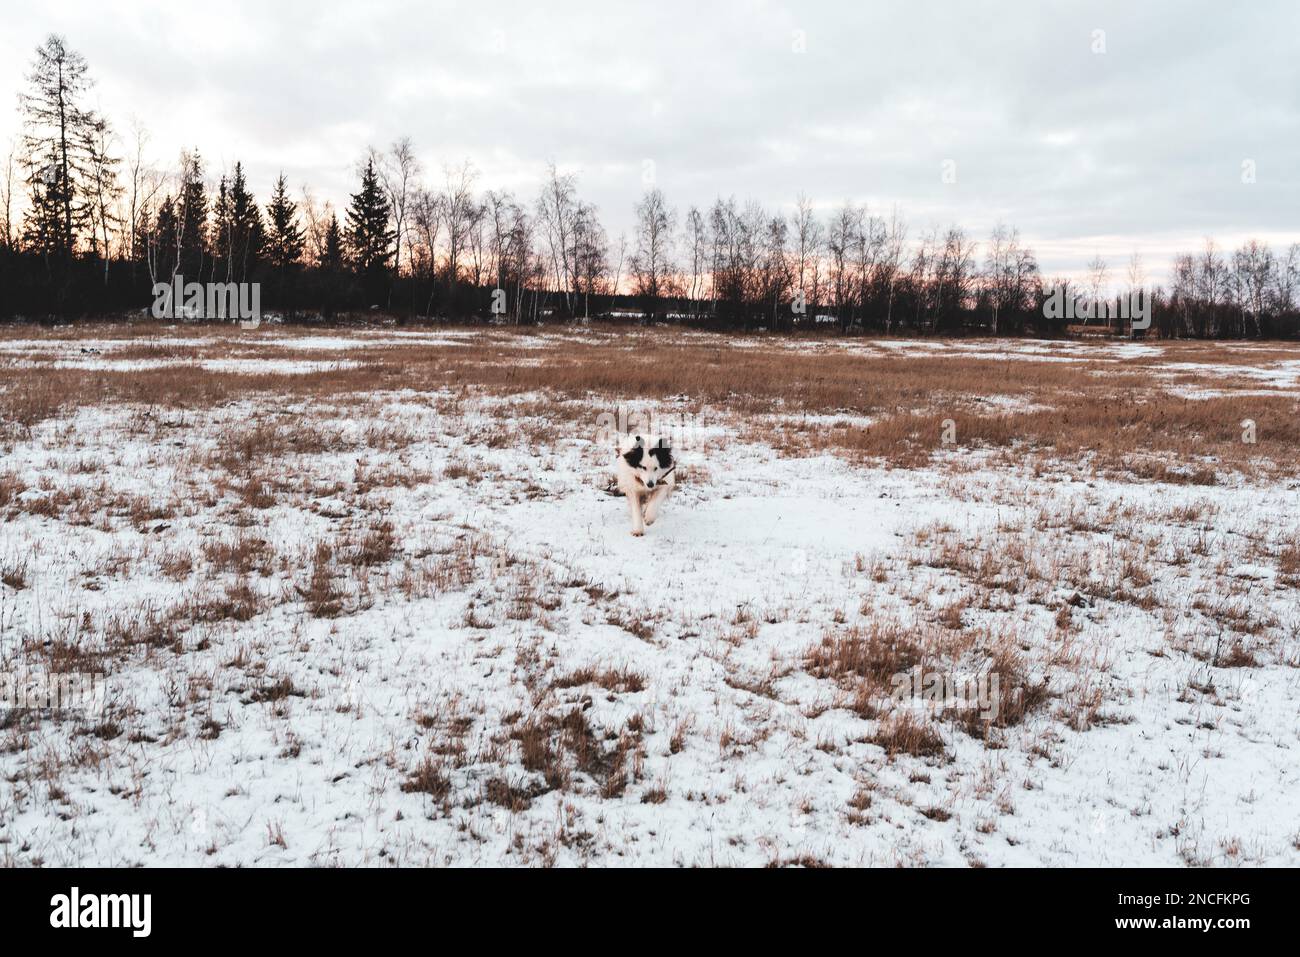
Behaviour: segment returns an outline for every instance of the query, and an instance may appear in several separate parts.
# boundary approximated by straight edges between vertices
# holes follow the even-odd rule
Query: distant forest
[[[507,191],[479,190],[469,161],[427,176],[408,137],[358,159],[356,191],[342,212],[280,176],[263,201],[253,195],[240,162],[215,177],[196,150],[182,153],[174,170],[150,166],[148,133],[137,126],[125,134],[85,104],[92,84],[88,63],[59,36],[50,36],[37,50],[18,103],[24,131],[0,169],[0,316],[38,321],[75,317],[110,317],[150,307],[155,282],[259,282],[263,311],[302,321],[378,312],[401,321],[444,319],[528,323],[602,318],[680,323],[715,328],[784,330],[797,328],[918,334],[1061,335],[1074,320],[1044,319],[1043,297],[1058,285],[1087,300],[1144,289],[1153,302],[1151,336],[1212,338],[1295,337],[1300,329],[1300,243],[1278,253],[1253,239],[1234,251],[1222,251],[1209,239],[1201,251],[1176,256],[1168,288],[1149,285],[1139,255],[1115,267],[1095,257],[1083,283],[1046,279],[1015,228],[1001,224],[979,244],[957,225],[912,236],[898,211],[883,216],[849,202],[826,217],[802,194],[788,215],[729,197],[682,214],[653,186],[635,204],[635,231],[610,240],[594,207],[581,198],[577,178],[549,166],[539,196],[527,200]]]

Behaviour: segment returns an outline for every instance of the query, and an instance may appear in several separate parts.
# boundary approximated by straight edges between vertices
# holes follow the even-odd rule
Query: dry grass
[[[567,674],[555,680],[552,686],[558,689],[569,688],[592,684],[611,692],[624,693],[642,691],[646,685],[646,680],[643,676],[624,668],[615,669],[607,668],[587,667]]]
[[[1293,586],[1300,583],[1300,530],[1291,533],[1288,539],[1283,541],[1277,557],[1278,571],[1284,582]]]
[[[945,745],[942,737],[930,724],[908,711],[902,711],[883,718],[876,732],[866,740],[882,748],[891,758],[901,754],[927,758],[937,758],[945,755]]]
[[[318,618],[336,617],[343,609],[343,595],[337,584],[333,566],[334,553],[330,545],[322,542],[317,545],[314,551],[308,579],[305,587],[299,587],[299,591],[310,614]]]
[[[850,708],[863,718],[872,718],[879,714],[882,703],[891,693],[894,676],[907,673],[917,666],[929,671],[930,656],[916,635],[894,622],[880,623],[874,622],[865,627],[830,632],[804,655],[808,672],[817,677],[833,679],[850,694]]]
[[[629,721],[618,733],[600,734],[592,726],[581,707],[566,710],[558,714],[544,713],[531,717],[514,728],[509,736],[518,743],[521,762],[526,770],[540,776],[547,790],[568,790],[587,782],[606,800],[621,795],[632,777],[639,777],[640,729],[638,721]]]
[[[232,535],[207,542],[203,547],[203,556],[218,572],[233,572],[240,575],[248,575],[255,572],[261,575],[269,575],[272,571],[275,554],[269,543],[244,529],[240,529]],[[178,573],[182,567],[188,570],[188,562],[179,556],[173,558],[173,573]]]
[[[312,401],[395,390],[472,390],[499,396],[538,394],[553,397],[544,410],[550,429],[572,415],[592,418],[589,401],[662,401],[689,395],[692,409],[716,408],[741,417],[767,413],[868,416],[871,424],[800,425],[797,420],[753,427],[788,453],[825,450],[906,467],[938,459],[953,448],[1048,454],[1133,480],[1213,484],[1220,470],[1300,476],[1300,403],[1288,390],[1256,396],[1260,383],[1246,378],[1214,381],[1227,395],[1190,399],[1176,394],[1177,379],[1153,374],[1167,360],[1252,365],[1297,358],[1296,350],[1278,344],[1245,351],[1207,342],[1164,345],[1155,357],[1090,358],[1085,351],[1078,362],[1010,361],[961,354],[866,352],[815,339],[755,338],[746,349],[722,349],[722,339],[657,330],[589,335],[582,341],[523,330],[496,330],[453,346],[423,343],[366,348],[358,365],[299,374],[216,372],[184,366],[96,372],[42,366],[13,368],[11,385],[0,393],[0,417],[20,431],[77,408],[125,402],[185,412],[261,397]],[[233,474],[245,474],[267,459],[355,447],[360,440],[336,430],[304,429],[294,422],[254,422],[221,437],[215,460]],[[232,337],[228,329],[197,327],[191,333],[214,337],[210,345],[182,348],[153,343],[138,346],[144,353],[191,358],[294,358],[292,348],[262,345],[252,336]],[[457,458],[445,463],[445,477],[477,479],[475,463]],[[535,427],[500,433],[499,443],[536,440]],[[385,430],[388,448],[412,441],[400,428]],[[625,358],[635,350],[653,351],[654,363],[628,363]],[[1256,422],[1256,443],[1242,441],[1244,419]],[[1010,396],[1027,406],[1019,408],[986,402]],[[945,445],[945,424],[955,431],[955,444]]]
[[[401,790],[406,793],[419,793],[429,795],[434,801],[441,802],[448,796],[451,790],[451,783],[442,766],[430,758],[426,758],[415,768],[401,786]]]
[[[16,590],[26,588],[28,578],[27,573],[28,559],[15,554],[7,557],[0,558],[0,582]]]
[[[177,366],[124,372],[9,366],[0,395],[0,445],[46,456],[43,475],[0,468],[0,515],[53,535],[122,539],[76,559],[60,600],[74,608],[22,640],[21,655],[54,674],[156,666],[166,675],[170,728],[123,710],[77,728],[79,742],[208,740],[241,729],[241,707],[260,706],[259,719],[348,713],[368,722],[390,696],[341,694],[316,711],[324,688],[367,660],[375,606],[409,605],[381,620],[419,629],[431,619],[471,664],[458,674],[472,695],[500,680],[506,715],[479,699],[445,711],[423,697],[441,680],[442,658],[403,706],[406,735],[365,765],[445,819],[472,811],[548,814],[548,841],[586,850],[596,838],[569,820],[578,800],[684,807],[749,800],[738,757],[798,753],[814,763],[898,762],[909,785],[929,785],[950,752],[986,747],[992,763],[1032,736],[1046,762],[1059,760],[1054,735],[1104,726],[1122,706],[1091,643],[1116,610],[1152,627],[1151,659],[1185,656],[1188,702],[1219,695],[1231,677],[1298,659],[1280,637],[1295,622],[1256,592],[1268,583],[1231,577],[1239,565],[1288,589],[1300,584],[1300,532],[1289,522],[1263,533],[1223,532],[1233,510],[1217,506],[1238,480],[1297,476],[1298,407],[1292,395],[1244,395],[1259,385],[1245,374],[1213,381],[1229,395],[1189,401],[1171,391],[1182,379],[1154,374],[1162,361],[1213,361],[1240,367],[1297,358],[1287,346],[1221,356],[1208,347],[1178,343],[1152,359],[1088,357],[1077,363],[854,351],[826,342],[756,338],[733,350],[714,338],[659,330],[583,338],[498,330],[457,345],[376,346],[359,353],[359,366],[299,374],[218,373]],[[790,455],[830,453],[852,462],[926,467],[956,503],[980,501],[988,478],[1047,476],[1032,495],[990,501],[1009,515],[986,527],[951,520],[907,529],[895,547],[846,559],[836,607],[760,599],[705,615],[640,600],[630,586],[597,583],[556,549],[508,550],[465,517],[410,511],[412,499],[486,503],[530,501],[551,494],[531,477],[509,474],[500,451],[527,446],[546,455],[593,432],[596,415],[631,397],[716,420],[743,453],[750,438]],[[975,709],[925,709],[893,697],[899,674],[980,670],[1000,678],[999,711],[989,719]],[[1057,470],[1141,482],[1223,486],[1146,508],[1044,494]],[[202,346],[133,342],[114,358],[320,358],[319,353],[244,338]],[[864,780],[872,769],[854,765],[847,809],[841,791],[831,810],[858,828],[894,827],[897,795]],[[35,550],[0,550],[0,626],[8,601],[29,602],[48,559]],[[281,759],[311,754],[305,723],[272,726]],[[942,823],[951,812],[938,783],[907,810]],[[695,656],[687,683],[669,687],[660,669],[682,647]],[[169,598],[117,603],[114,589],[139,577]],[[576,627],[597,628],[607,652],[566,651]],[[703,767],[718,778],[716,793],[699,794],[673,774]],[[25,753],[27,727],[0,727],[0,753]],[[156,470],[161,491],[131,490],[116,480]],[[68,417],[81,409],[103,414],[107,439]],[[115,444],[124,434],[150,458],[124,462]],[[710,707],[683,707],[696,682],[707,682]],[[796,644],[773,640],[772,626],[804,627]],[[1240,442],[1240,419],[1257,422],[1257,445]],[[267,843],[285,850],[285,830],[270,823]],[[779,864],[819,864],[796,853],[774,855]],[[709,495],[707,471],[691,466],[689,477]],[[632,351],[649,349],[655,362],[627,362]],[[826,809],[816,797],[800,813]]]

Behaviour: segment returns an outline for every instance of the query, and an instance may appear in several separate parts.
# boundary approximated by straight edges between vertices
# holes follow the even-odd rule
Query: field
[[[740,337],[658,328],[292,330],[276,326],[0,328],[0,671],[28,683],[53,675],[104,675],[96,707],[0,710],[0,862],[17,865],[1300,865],[1300,455],[1300,345]],[[630,536],[625,505],[610,494],[613,422],[670,433],[681,459],[676,493],[644,538]],[[896,691],[904,675],[997,676],[997,708]]]

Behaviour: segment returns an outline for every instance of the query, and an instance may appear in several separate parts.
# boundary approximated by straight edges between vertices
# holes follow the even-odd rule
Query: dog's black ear
[[[623,456],[625,460],[631,467],[635,468],[640,466],[644,452],[644,447],[640,444],[626,452]]]
[[[654,449],[651,450],[651,454],[658,460],[660,468],[669,469],[673,462],[673,456],[671,450],[671,445],[668,439],[660,437],[657,441]]]
[[[635,438],[635,443],[636,447],[640,448],[644,447],[644,440],[642,436],[638,435]]]

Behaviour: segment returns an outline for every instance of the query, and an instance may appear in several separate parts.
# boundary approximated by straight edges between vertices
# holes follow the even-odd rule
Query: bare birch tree
[[[646,192],[635,208],[637,219],[637,247],[632,263],[638,294],[647,298],[652,317],[660,299],[669,293],[670,278],[672,273],[673,234],[676,218],[675,211],[668,206],[661,190],[655,188]]]
[[[797,199],[794,220],[795,244],[795,271],[794,282],[804,304],[815,303],[817,298],[817,280],[822,242],[822,228],[812,203],[804,193],[800,193]]]
[[[570,255],[575,219],[577,215],[576,180],[572,174],[559,174],[556,164],[550,161],[547,168],[547,176],[537,202],[537,221],[547,243],[554,287],[564,298],[566,314],[573,315],[571,294],[573,290],[572,277],[575,270]]]
[[[151,135],[137,118],[131,121],[132,144],[127,161],[129,183],[126,198],[127,255],[133,266],[141,258],[140,240],[141,228],[147,220],[155,198],[162,188],[165,177],[156,169],[147,165],[145,157]]]
[[[880,264],[880,275],[886,301],[886,311],[885,328],[887,334],[893,331],[893,310],[897,288],[901,273],[906,241],[906,228],[896,207],[891,214],[890,220],[885,232]]]
[[[5,159],[3,172],[0,176],[0,248],[7,250],[14,248],[17,243],[17,234],[14,224],[14,186],[16,175],[16,148],[11,144]]]
[[[457,287],[463,258],[470,240],[475,220],[481,213],[473,194],[473,185],[477,176],[475,169],[467,159],[458,166],[444,168],[444,184],[440,199],[441,216],[447,235],[447,253],[446,264],[449,287],[449,299],[454,307]]]
[[[103,258],[103,280],[106,285],[109,281],[109,268],[112,255],[111,236],[120,230],[121,222],[117,204],[125,189],[118,181],[119,157],[115,155],[116,139],[107,121],[98,115],[90,122],[85,131],[84,151],[86,156],[85,187],[92,241],[95,251]]]
[[[394,273],[400,275],[402,266],[401,256],[407,233],[408,216],[412,197],[417,190],[421,166],[415,155],[410,137],[404,137],[394,142],[386,153],[380,153],[372,148],[368,153],[374,162],[381,184],[387,196],[395,234]]]

